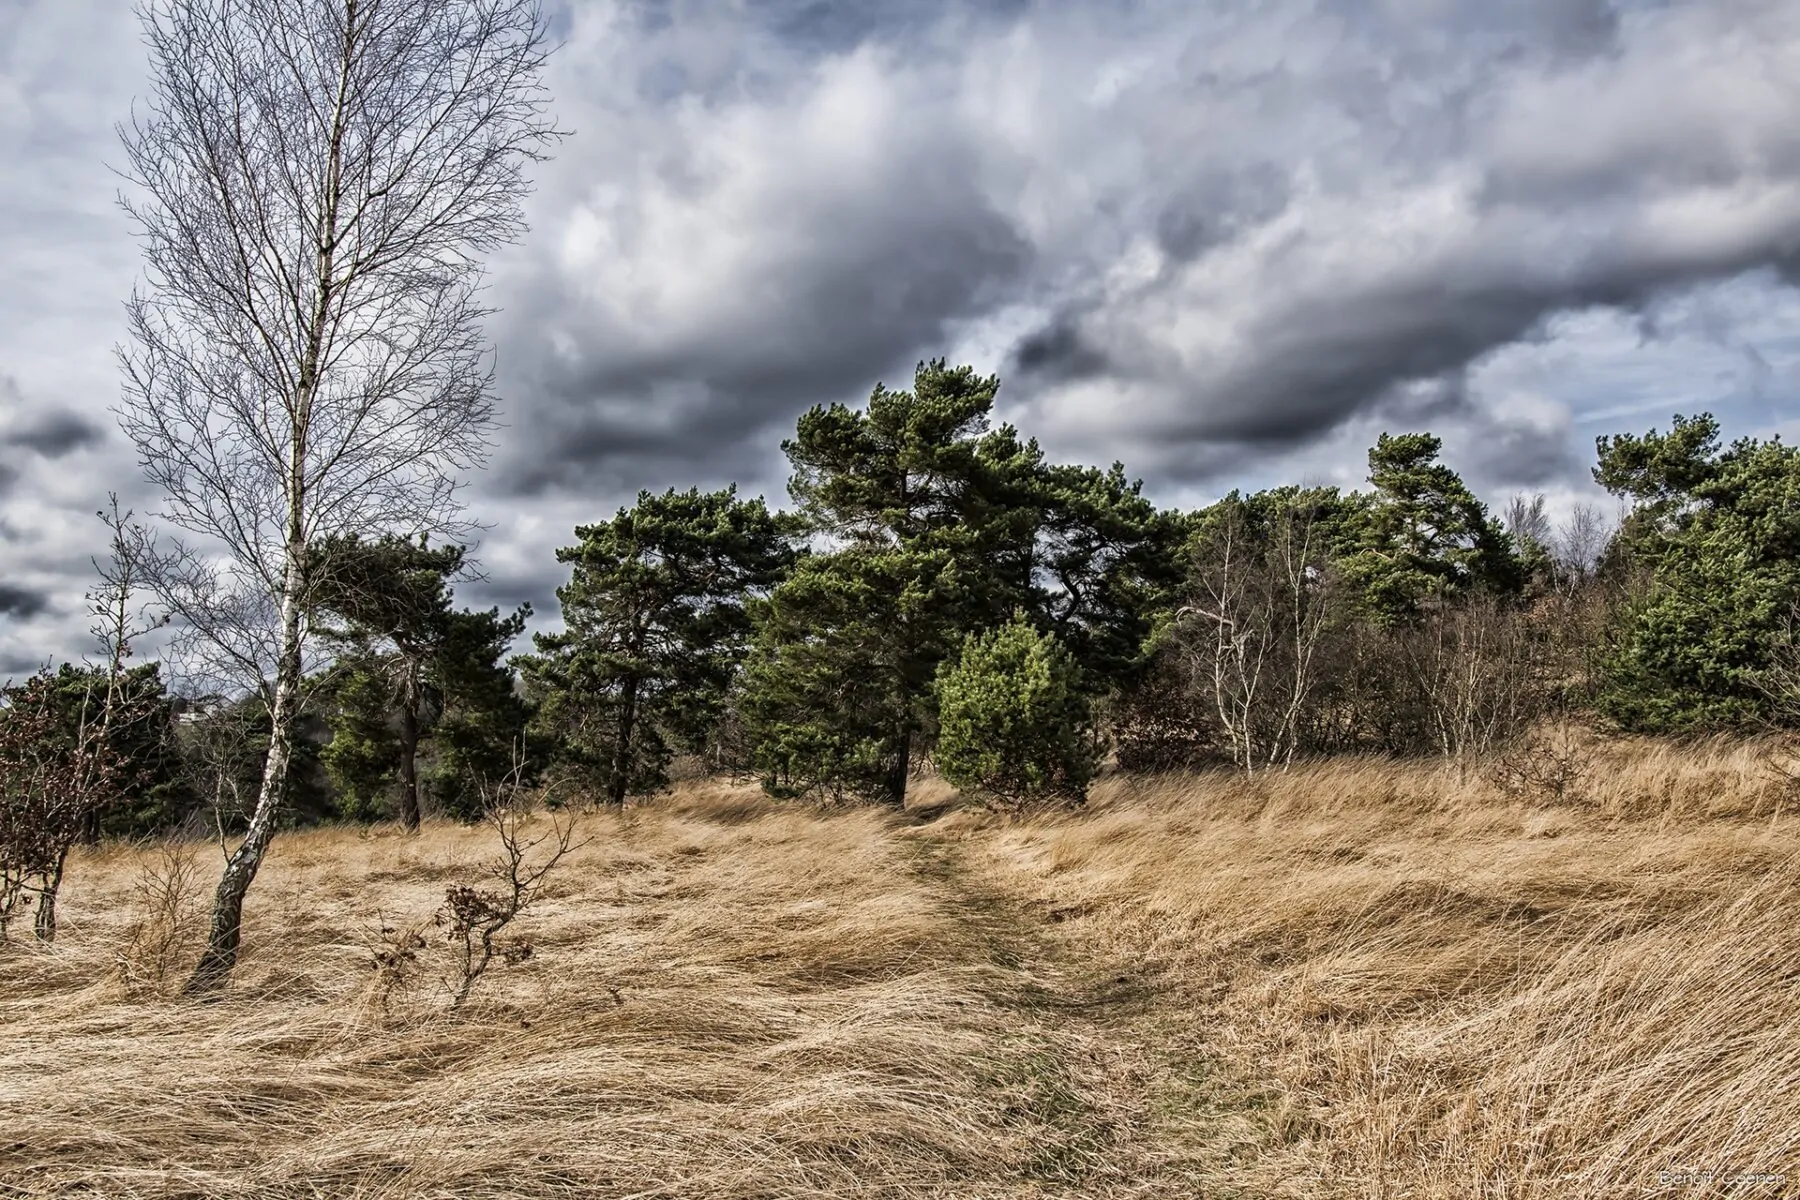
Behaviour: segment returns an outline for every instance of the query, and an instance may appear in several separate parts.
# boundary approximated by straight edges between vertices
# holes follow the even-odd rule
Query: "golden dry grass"
[[[1083,942],[1137,962],[1154,1001],[1132,1024],[1260,1101],[1259,1140],[1233,1180],[1246,1194],[1532,1198],[1666,1195],[1800,1195],[1800,821],[1779,812],[1780,793],[1757,747],[1598,747],[1592,782],[1576,805],[1520,806],[1449,770],[1341,761],[1247,783],[1225,777],[1108,783],[1081,816],[991,828],[973,820],[964,853]]]
[[[1084,1066],[1081,1047],[1037,1018],[1025,975],[897,819],[867,810],[824,815],[701,787],[646,809],[582,819],[588,844],[563,864],[546,899],[518,922],[537,951],[523,966],[495,967],[464,1011],[451,1013],[430,968],[416,989],[382,1005],[368,964],[381,928],[420,920],[493,849],[488,830],[439,826],[418,838],[324,830],[281,837],[252,893],[246,955],[225,1000],[206,1005],[155,995],[144,952],[142,868],[161,859],[120,849],[74,863],[59,943],[48,951],[12,942],[0,965],[0,1194],[121,1196],[1025,1196],[1077,1175],[1112,1122],[1100,1072]],[[1153,1188],[1159,1167],[1132,1159],[1132,1187]]]
[[[1104,782],[1086,812],[1001,818],[927,788],[911,815],[782,807],[745,791],[694,783],[642,809],[583,817],[584,845],[518,925],[536,947],[527,963],[493,969],[462,1012],[447,1009],[436,930],[414,986],[385,997],[369,962],[381,929],[414,925],[494,853],[490,832],[439,825],[417,837],[327,829],[281,837],[251,895],[245,959],[225,1000],[201,1005],[169,994],[192,957],[200,913],[146,883],[168,872],[160,850],[105,849],[73,864],[57,946],[0,946],[0,1195],[373,1197],[1126,1196],[1546,1197],[1800,1194],[1800,832],[1754,747],[1603,746],[1578,803],[1512,801],[1478,778],[1422,766],[1338,761],[1246,783],[1228,776]],[[218,853],[200,846],[197,891],[210,889]]]

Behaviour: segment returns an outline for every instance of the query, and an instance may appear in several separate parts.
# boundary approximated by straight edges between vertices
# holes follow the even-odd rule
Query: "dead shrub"
[[[420,924],[397,928],[382,916],[376,937],[369,942],[370,966],[373,973],[371,998],[383,1016],[391,1015],[396,1003],[414,993],[425,968],[420,956],[429,947]]]
[[[433,920],[453,949],[455,978],[446,981],[452,992],[452,1009],[461,1007],[496,957],[511,966],[530,958],[534,949],[527,938],[502,938],[503,931],[540,895],[540,886],[553,869],[579,844],[574,842],[575,820],[548,816],[550,831],[531,838],[523,832],[531,817],[515,806],[494,809],[487,819],[502,847],[501,861],[488,871],[499,887],[451,886]]]
[[[1594,771],[1594,759],[1587,741],[1575,727],[1564,722],[1550,728],[1533,730],[1515,741],[1497,756],[1489,770],[1489,778],[1500,791],[1515,799],[1562,804],[1584,800],[1584,788]]]
[[[131,889],[135,914],[127,929],[123,947],[116,954],[116,967],[128,993],[164,995],[171,980],[181,974],[195,955],[200,940],[205,883],[193,846],[176,842],[164,842],[142,860]]]

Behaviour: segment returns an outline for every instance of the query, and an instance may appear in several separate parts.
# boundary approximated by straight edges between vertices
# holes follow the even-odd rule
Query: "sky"
[[[1358,486],[1379,432],[1427,429],[1445,438],[1445,456],[1491,504],[1542,491],[1557,511],[1598,496],[1589,477],[1596,435],[1668,426],[1672,413],[1715,412],[1729,436],[1800,432],[1800,11],[1792,0],[930,0],[558,0],[546,6],[560,44],[547,77],[567,139],[537,172],[525,239],[490,262],[491,336],[506,429],[466,491],[484,576],[458,593],[478,605],[530,603],[553,625],[558,547],[644,489],[724,486],[786,499],[780,440],[812,404],[863,401],[877,381],[904,388],[917,361],[940,356],[1002,376],[998,412],[1060,460],[1123,464],[1161,504],[1198,505],[1230,489],[1296,481]],[[119,124],[147,89],[147,62],[128,0],[0,0],[0,562],[0,680],[87,650],[83,602],[109,491],[143,515],[157,508],[115,420],[125,301],[140,273],[139,247],[118,205]]]

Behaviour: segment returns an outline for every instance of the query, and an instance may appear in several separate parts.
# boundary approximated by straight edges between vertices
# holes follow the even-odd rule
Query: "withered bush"
[[[163,995],[170,980],[182,970],[199,946],[201,906],[206,885],[192,846],[166,841],[143,859],[131,889],[136,914],[127,928],[124,945],[116,954],[116,965],[127,992]]]
[[[440,968],[452,1010],[462,1007],[494,961],[514,966],[534,956],[530,939],[507,934],[508,927],[540,897],[545,880],[564,858],[585,843],[575,841],[575,817],[553,813],[536,819],[525,804],[523,791],[510,787],[489,794],[506,798],[490,807],[485,821],[499,843],[500,855],[484,871],[487,884],[457,883],[446,888],[444,901],[428,919],[409,925],[381,917],[377,934],[368,944],[373,1000],[385,1015],[400,998],[410,993],[432,968],[434,942],[442,946],[450,960]],[[527,831],[534,820],[546,821],[548,828],[534,835]],[[427,929],[439,931],[437,938],[427,939]]]
[[[423,966],[420,955],[430,948],[421,925],[399,927],[389,924],[384,916],[381,920],[378,935],[369,945],[370,964],[373,974],[373,997],[382,1014],[390,1014],[396,1001],[410,994],[415,988],[422,974]]]
[[[1489,773],[1491,781],[1504,793],[1514,798],[1564,803],[1582,800],[1584,786],[1593,774],[1595,764],[1589,744],[1582,731],[1566,720],[1551,727],[1536,729],[1517,739],[1496,756]]]

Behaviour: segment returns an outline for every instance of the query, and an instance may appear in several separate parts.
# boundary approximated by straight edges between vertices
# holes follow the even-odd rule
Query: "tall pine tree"
[[[1116,466],[1110,471],[1048,465],[1035,441],[1022,441],[1012,426],[989,427],[999,380],[938,360],[918,365],[910,392],[876,386],[865,408],[819,407],[805,414],[785,448],[794,469],[789,489],[819,548],[757,611],[758,637],[746,670],[743,712],[767,786],[787,794],[822,789],[902,804],[916,748],[929,745],[936,729],[938,666],[971,635],[1006,623],[1015,612],[1068,645],[1090,688],[1108,688],[1138,669],[1154,611],[1175,579],[1172,529]]]
[[[1353,498],[1354,507],[1342,522],[1341,566],[1347,579],[1361,596],[1366,614],[1383,626],[1407,622],[1434,606],[1473,593],[1509,595],[1520,591],[1526,575],[1509,536],[1454,470],[1438,460],[1442,440],[1428,433],[1382,434],[1369,453],[1369,480],[1376,490]]]
[[[570,582],[558,590],[565,630],[535,637],[537,653],[519,660],[530,694],[538,705],[536,724],[563,760],[584,773],[611,803],[666,784],[668,763],[677,748],[698,749],[719,718],[750,634],[746,600],[768,591],[793,562],[793,520],[770,512],[761,499],[742,500],[732,489],[641,494],[632,509],[620,509],[611,521],[576,528],[577,544],[558,550],[558,561],[572,566]]]
[[[372,541],[339,537],[314,547],[319,609],[330,620],[326,634],[338,649],[338,675],[326,715],[333,737],[322,756],[329,776],[340,791],[340,808],[352,815],[371,816],[396,780],[399,817],[406,828],[416,830],[421,820],[419,754],[427,737],[439,743],[438,783],[448,807],[468,816],[469,767],[491,774],[504,771],[526,720],[524,706],[512,693],[512,674],[501,662],[511,641],[521,633],[530,611],[526,605],[512,615],[453,609],[450,581],[464,564],[465,548],[388,538]]]
[[[1670,431],[1599,438],[1595,481],[1636,505],[1616,537],[1612,567],[1626,585],[1599,661],[1599,708],[1624,728],[1653,732],[1690,731],[1744,725],[1771,715],[1764,675],[1800,610],[1800,450],[1776,440],[1742,439],[1721,448],[1718,422],[1708,413],[1691,418],[1676,417]]]
[[[916,739],[930,727],[933,683],[938,665],[961,641],[964,632],[1003,620],[1026,578],[1003,579],[1030,535],[1029,514],[1016,495],[1021,459],[1035,465],[1035,448],[1022,447],[1010,426],[990,431],[988,422],[999,380],[936,360],[918,365],[912,390],[898,393],[878,384],[863,410],[836,404],[814,408],[799,419],[796,436],[782,445],[794,469],[789,491],[820,548],[757,609],[758,637],[747,671],[744,716],[766,784],[776,791],[801,792],[820,787],[902,803]]]

